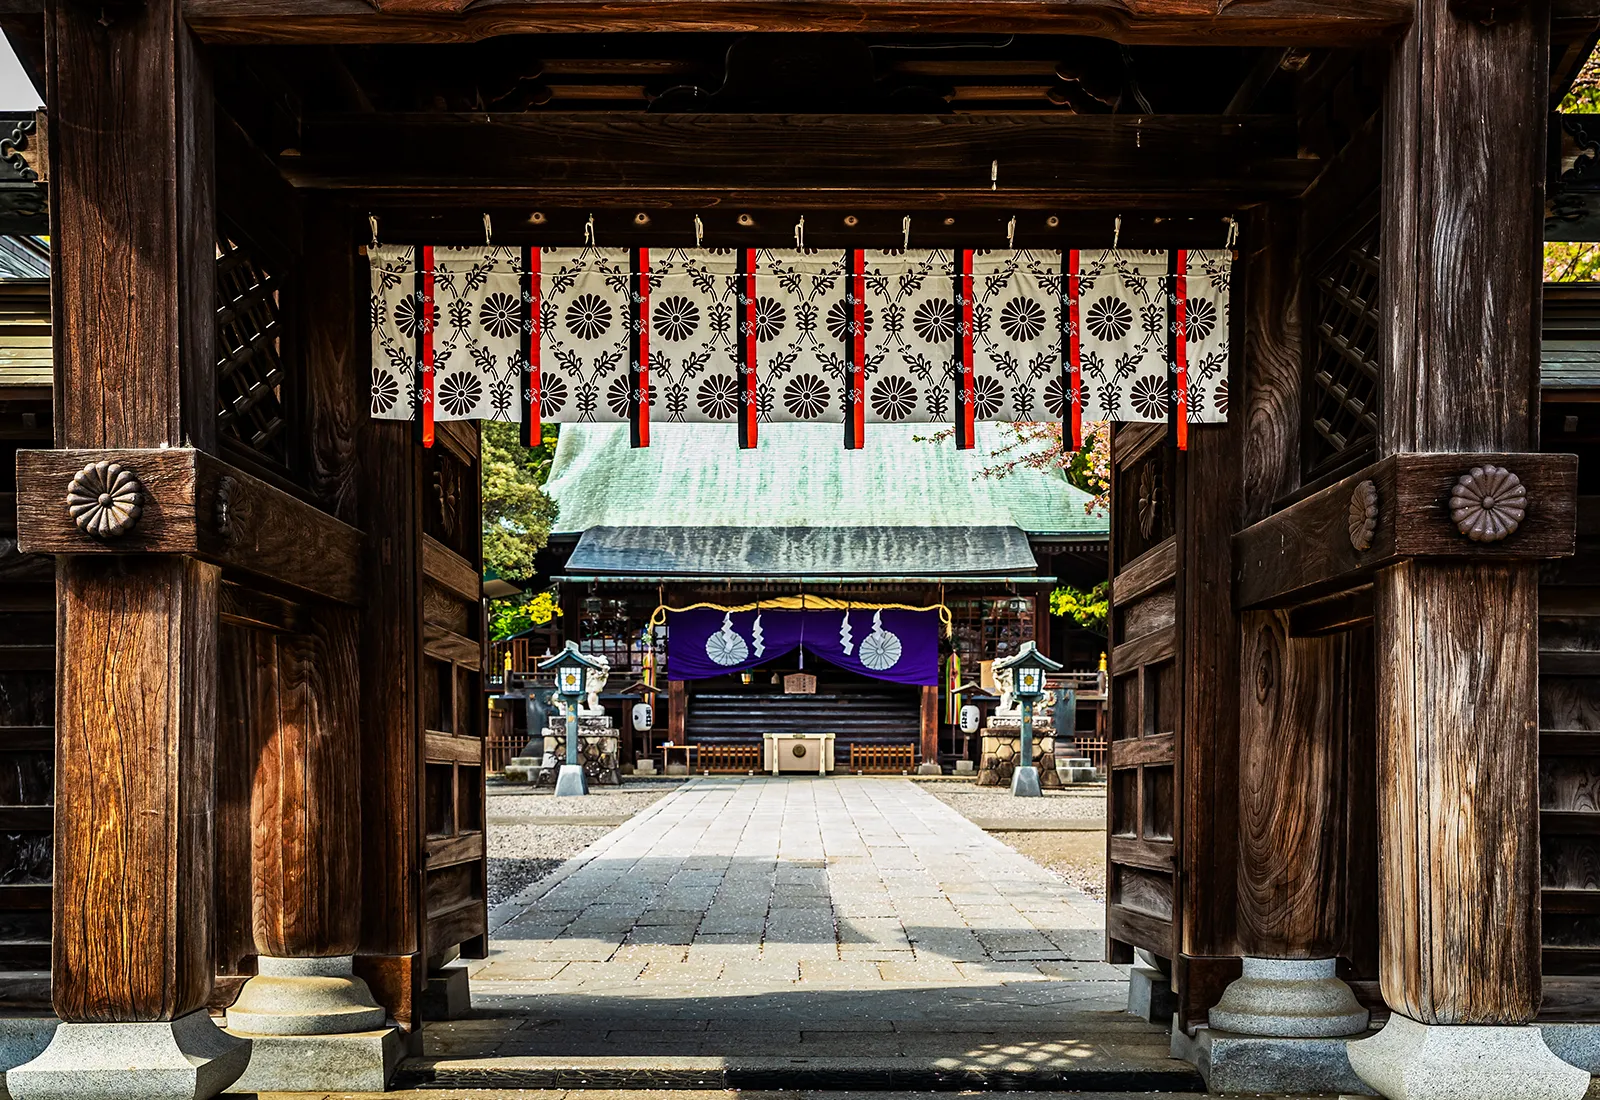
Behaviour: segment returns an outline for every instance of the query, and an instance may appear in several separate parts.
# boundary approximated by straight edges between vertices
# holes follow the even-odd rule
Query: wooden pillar
[[[685,744],[687,699],[686,681],[678,680],[668,680],[668,738],[675,744]]]
[[[213,742],[216,724],[218,568],[181,556],[67,557],[59,559],[59,690],[53,974],[55,1010],[68,1022],[169,1021],[203,1006],[212,984]],[[46,6],[51,114],[57,446],[71,448],[215,446],[213,234],[210,89],[207,65],[183,25],[177,0],[157,0],[107,13],[64,0]]]
[[[937,764],[939,756],[938,719],[940,688],[936,685],[923,685],[920,691],[920,750],[921,762]]]
[[[1460,562],[1414,559],[1378,573],[1375,597],[1381,883],[1381,982],[1386,1002],[1399,1013],[1426,1024],[1516,1024],[1533,1019],[1540,1000],[1540,951],[1537,762],[1537,568],[1531,561]],[[1396,48],[1386,104],[1382,231],[1380,452],[1523,452],[1535,449],[1549,16],[1547,2],[1496,7],[1492,24],[1456,12],[1449,0],[1419,0],[1413,25]]]

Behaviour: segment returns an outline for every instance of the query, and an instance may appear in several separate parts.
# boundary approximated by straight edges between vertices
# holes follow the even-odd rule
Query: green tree
[[[548,429],[537,449],[521,446],[519,425],[500,422],[485,422],[482,426],[482,494],[484,568],[510,580],[533,576],[536,553],[545,546],[557,512],[555,503],[542,489],[547,479],[557,437],[555,429]]]

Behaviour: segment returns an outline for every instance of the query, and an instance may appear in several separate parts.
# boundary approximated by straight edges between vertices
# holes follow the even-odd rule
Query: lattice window
[[[287,374],[284,359],[279,277],[268,271],[242,241],[224,232],[217,245],[217,356],[218,430],[223,439],[232,442],[279,467],[289,466]]]
[[[1317,311],[1311,385],[1308,390],[1311,432],[1307,438],[1307,470],[1311,474],[1356,460],[1374,447],[1377,425],[1379,329],[1378,300],[1379,287],[1378,228],[1375,220],[1332,262],[1317,281],[1315,298]]]
[[[979,662],[1013,655],[1025,641],[1034,639],[1035,610],[1033,597],[1012,596],[995,599],[952,599],[948,601],[952,614],[952,644],[961,657],[964,677],[976,681],[979,675]]]

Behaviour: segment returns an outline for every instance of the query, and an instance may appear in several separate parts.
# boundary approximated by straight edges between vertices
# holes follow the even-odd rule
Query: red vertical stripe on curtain
[[[419,352],[415,373],[418,378],[418,422],[421,442],[424,447],[432,448],[435,438],[434,381],[435,277],[435,259],[433,246],[422,246],[420,251],[419,276]]]
[[[1176,368],[1176,419],[1177,443],[1180,450],[1187,449],[1189,416],[1187,361],[1188,357],[1186,323],[1188,250],[1177,250],[1174,277],[1174,357]]]
[[[758,441],[759,397],[757,369],[758,355],[756,273],[758,255],[755,249],[740,250],[738,267],[739,285],[738,366],[740,373],[740,447],[744,449],[756,448]]]
[[[978,387],[973,375],[973,249],[965,248],[958,250],[957,283],[963,316],[957,319],[962,337],[959,377],[960,398],[955,405],[955,446],[963,451],[971,451],[978,442],[977,414],[974,406],[978,405]]]
[[[522,254],[525,284],[522,294],[523,377],[521,390],[522,408],[522,444],[529,448],[542,445],[540,352],[541,348],[541,250],[536,247],[523,247]]]
[[[847,355],[848,375],[844,413],[845,423],[846,447],[850,449],[864,448],[866,329],[866,290],[864,249],[849,252],[849,279],[848,302],[850,309],[849,347]]]
[[[631,334],[631,349],[629,404],[631,444],[635,447],[649,447],[650,403],[649,378],[649,327],[650,293],[649,278],[650,258],[648,248],[636,248],[633,257],[634,278],[630,296],[632,300],[633,315],[630,319]]]
[[[1081,255],[1079,250],[1068,250],[1066,288],[1068,300],[1067,317],[1066,363],[1069,387],[1065,396],[1068,403],[1069,435],[1071,449],[1075,451],[1083,447],[1080,309],[1080,273]]]

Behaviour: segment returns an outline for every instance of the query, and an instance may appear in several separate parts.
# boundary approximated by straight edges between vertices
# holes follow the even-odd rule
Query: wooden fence
[[[906,774],[916,770],[917,745],[900,745],[851,744],[848,769],[855,774]]]
[[[712,744],[703,742],[698,744],[697,758],[700,770],[711,773],[724,774],[742,774],[762,771],[762,746],[753,744]]]

